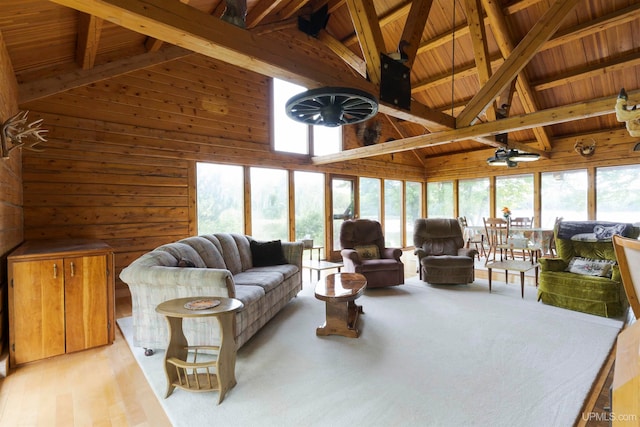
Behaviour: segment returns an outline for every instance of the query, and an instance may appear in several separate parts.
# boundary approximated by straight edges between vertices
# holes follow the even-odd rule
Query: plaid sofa
[[[175,298],[205,296],[233,297],[244,303],[244,308],[236,313],[235,338],[238,349],[274,316],[302,289],[302,260],[303,244],[299,242],[281,242],[286,264],[254,267],[250,236],[227,233],[218,233],[191,237],[159,247],[135,260],[121,272],[120,277],[129,287],[132,299],[133,333],[134,345],[148,349],[165,348],[168,342],[168,332],[165,318],[154,310],[162,302]],[[215,318],[183,319],[183,330],[190,345],[212,345],[219,341],[219,328]]]

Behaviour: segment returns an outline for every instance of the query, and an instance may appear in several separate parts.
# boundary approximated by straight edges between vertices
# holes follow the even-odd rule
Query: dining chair
[[[509,222],[502,218],[495,218],[483,218],[485,229],[485,234],[489,248],[487,255],[487,262],[493,251],[493,261],[495,261],[497,251],[500,250],[500,260],[503,261],[503,251],[507,251],[507,241],[509,234]]]
[[[636,319],[640,319],[640,303],[639,299],[640,291],[640,271],[637,267],[640,263],[640,240],[622,237],[619,235],[613,235],[612,240],[622,280],[627,299]]]
[[[533,218],[527,217],[516,217],[510,219],[510,228],[531,228],[533,223]]]
[[[517,217],[509,219],[510,233],[511,233],[510,238],[517,239],[516,246],[510,249],[511,257],[515,259],[516,254],[522,257],[523,260],[526,260],[528,254],[532,261],[537,255],[538,249],[529,248],[528,243],[525,239],[528,239],[524,232],[533,226],[533,218],[529,217]]]
[[[468,228],[468,223],[466,217],[462,216],[463,217],[458,217],[458,221],[462,230],[465,240],[466,244],[466,248],[470,248],[470,244],[474,244],[475,248],[478,252],[478,259],[480,260],[481,256],[486,257],[484,234],[473,229]]]

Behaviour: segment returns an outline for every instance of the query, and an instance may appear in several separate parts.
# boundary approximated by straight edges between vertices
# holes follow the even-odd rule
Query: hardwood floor
[[[123,336],[116,326],[116,341],[110,345],[30,363],[12,370],[8,376],[0,381],[0,426],[58,426],[62,427],[79,426],[119,426],[160,427],[172,426],[138,366]],[[118,299],[116,317],[130,315],[130,298]]]
[[[0,380],[0,426],[58,426],[62,427],[79,426],[145,426],[162,427],[171,425],[162,408],[139,368],[120,331],[116,328],[116,341],[111,345],[27,364],[11,371],[8,377]],[[589,413],[602,414],[609,401],[608,396],[614,353],[613,351],[609,361],[603,368],[601,376],[595,381],[592,395],[585,405],[584,416],[575,421],[578,427],[606,427],[608,423],[597,420],[584,420]],[[130,298],[119,298],[116,302],[116,318],[131,315]],[[407,278],[415,275],[414,267],[406,269]],[[478,271],[477,277],[482,278],[482,271]]]

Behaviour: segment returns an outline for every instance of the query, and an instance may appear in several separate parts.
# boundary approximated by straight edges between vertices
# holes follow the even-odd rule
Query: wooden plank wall
[[[116,275],[128,264],[143,253],[158,246],[196,233],[194,181],[195,161],[204,161],[393,178],[423,181],[424,169],[413,166],[399,167],[402,157],[360,161],[321,167],[312,167],[306,157],[272,153],[269,143],[269,80],[263,76],[237,69],[198,55],[191,56],[29,103],[23,107],[31,110],[33,117],[41,117],[50,132],[42,153],[25,152],[23,156],[24,183],[25,239],[76,237],[98,238],[107,241],[115,250]],[[117,291],[125,289],[125,285],[117,279]]]
[[[13,151],[8,159],[0,159],[0,354],[1,356],[7,329],[7,265],[6,258],[9,252],[21,243],[23,239],[22,177],[21,158],[20,149]],[[13,68],[0,33],[0,121],[3,122],[18,112],[17,97],[17,83],[13,73]]]

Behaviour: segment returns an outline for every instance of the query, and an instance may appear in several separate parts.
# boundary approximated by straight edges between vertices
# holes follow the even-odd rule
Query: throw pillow
[[[596,237],[595,233],[582,233],[580,234],[576,234],[570,237],[572,241],[593,242],[597,242],[600,240]]]
[[[565,270],[573,273],[592,276],[607,277],[611,277],[611,268],[615,263],[614,261],[606,260],[590,259],[578,257],[573,257]]]
[[[284,255],[282,247],[281,240],[277,240],[264,242],[260,242],[252,240],[250,243],[250,247],[252,255],[253,266],[256,267],[287,264],[288,262]]]
[[[617,224],[612,226],[607,227],[607,226],[598,225],[594,226],[594,233],[597,239],[601,240],[610,239],[616,234],[622,234],[625,230],[625,224]]]
[[[178,267],[184,267],[191,268],[195,268],[196,266],[194,262],[190,260],[185,258],[181,258],[178,263],[177,266]]]
[[[354,247],[354,248],[362,260],[363,259],[367,260],[374,259],[379,259],[380,257],[379,250],[378,246],[374,245],[364,245],[362,246],[358,246]]]

